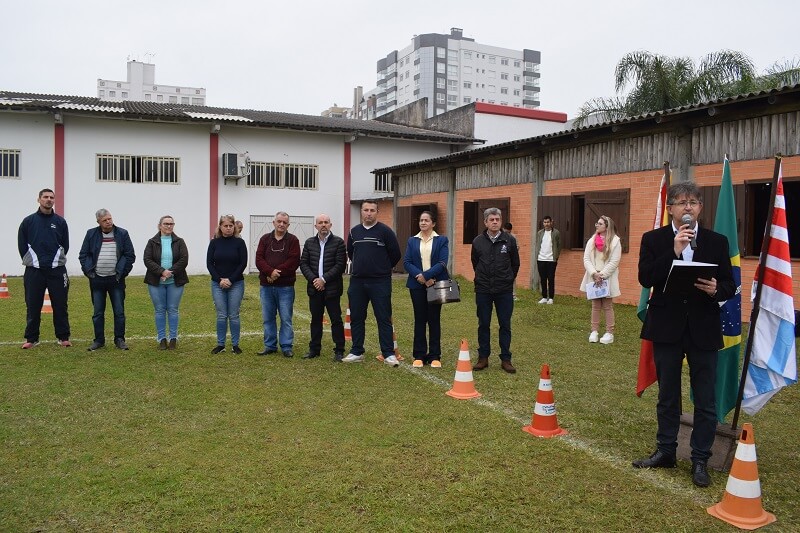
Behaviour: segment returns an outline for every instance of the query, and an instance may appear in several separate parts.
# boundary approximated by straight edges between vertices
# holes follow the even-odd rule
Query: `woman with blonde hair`
[[[207,252],[207,268],[211,276],[211,291],[216,313],[217,345],[210,351],[213,355],[224,351],[227,331],[230,325],[232,352],[237,355],[242,353],[239,344],[241,327],[239,314],[245,286],[243,273],[247,267],[247,250],[245,242],[239,236],[235,218],[231,215],[224,215],[219,218],[218,227],[213,239],[210,241]]]
[[[183,239],[174,234],[175,223],[172,216],[166,215],[160,218],[158,225],[159,231],[147,242],[143,258],[147,270],[143,281],[148,285],[149,293],[154,306],[157,337],[160,350],[176,349],[177,343],[179,316],[178,307],[183,294],[184,286],[189,281],[186,269],[188,265],[188,250]],[[169,342],[167,338],[167,325],[169,325]]]
[[[607,295],[592,299],[590,343],[596,343],[609,344],[614,342],[615,315],[613,308],[612,299],[620,295],[618,275],[618,269],[621,256],[621,240],[616,234],[614,223],[610,217],[601,215],[595,224],[595,232],[586,244],[583,260],[586,272],[581,283],[580,289],[586,292],[607,282],[608,290]],[[598,333],[600,322],[601,310],[604,311],[606,332],[600,339]]]

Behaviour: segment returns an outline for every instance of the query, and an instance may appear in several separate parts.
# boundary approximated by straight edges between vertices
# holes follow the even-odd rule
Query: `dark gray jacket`
[[[473,240],[471,254],[471,259],[475,275],[474,282],[475,292],[493,294],[512,293],[514,282],[520,267],[519,251],[516,240],[511,234],[502,231],[494,242],[490,239],[486,230]]]

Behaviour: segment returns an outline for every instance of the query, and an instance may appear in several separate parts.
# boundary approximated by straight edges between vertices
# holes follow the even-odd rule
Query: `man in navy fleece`
[[[348,293],[350,303],[352,346],[349,354],[342,361],[346,363],[362,362],[364,357],[365,324],[368,305],[371,301],[373,310],[378,326],[380,348],[386,364],[396,367],[400,364],[394,354],[392,327],[392,317],[391,298],[392,288],[391,279],[392,269],[402,256],[397,238],[392,229],[377,220],[378,214],[378,202],[374,200],[364,200],[361,204],[361,223],[352,228],[347,240],[347,253],[352,263],[352,273]]]
[[[18,232],[18,249],[25,269],[24,278],[25,297],[27,309],[27,319],[25,333],[26,342],[22,345],[22,349],[29,349],[39,344],[41,314],[46,289],[52,301],[54,327],[59,346],[71,347],[67,304],[68,298],[69,280],[65,265],[67,252],[69,248],[69,234],[66,220],[54,212],[55,195],[52,189],[44,189],[39,192],[38,200],[39,206],[36,212],[23,219]]]

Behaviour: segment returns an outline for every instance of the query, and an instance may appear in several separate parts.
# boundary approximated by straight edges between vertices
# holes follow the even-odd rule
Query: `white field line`
[[[683,497],[687,496],[687,488],[685,483],[679,483],[661,475],[654,469],[634,469],[631,465],[631,458],[620,458],[596,447],[592,443],[571,435],[563,435],[552,439],[557,442],[562,442],[574,449],[582,452],[604,463],[618,471],[633,475],[659,489],[671,493],[676,496]],[[501,405],[484,398],[468,400],[493,411],[522,426],[527,425],[531,422],[530,418],[521,417],[515,412]],[[445,390],[449,390],[452,384],[427,370],[415,369],[409,364],[401,361],[400,368],[432,383]],[[694,490],[693,500],[699,505],[705,507],[712,505],[718,501],[711,498],[716,494]],[[211,332],[196,334],[179,334],[179,338],[203,338],[216,339],[216,334]],[[263,337],[263,331],[241,331],[241,337]],[[126,340],[155,340],[155,335],[126,337]],[[293,316],[304,320],[310,323],[310,315],[295,310]],[[0,341],[0,346],[21,346],[21,342]],[[91,342],[91,339],[71,339],[78,342]],[[330,328],[325,328],[324,332],[329,332]]]
[[[686,484],[668,479],[658,473],[653,469],[634,469],[631,465],[631,458],[623,458],[615,456],[597,448],[592,443],[571,435],[566,435],[552,438],[553,441],[566,443],[570,447],[605,463],[610,467],[621,472],[634,475],[658,489],[666,491],[676,496],[684,497],[688,494]],[[520,417],[516,412],[485,398],[480,398],[469,400],[452,400],[456,401],[470,401],[495,412],[520,425],[520,432],[522,427],[531,423],[531,418]],[[452,388],[450,383],[426,370],[415,368],[401,361],[401,368],[446,390]],[[694,489],[693,501],[704,508],[718,502],[710,498],[716,495]]]

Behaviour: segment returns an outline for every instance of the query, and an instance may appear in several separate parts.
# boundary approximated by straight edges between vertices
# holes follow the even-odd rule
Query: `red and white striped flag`
[[[746,377],[742,407],[745,412],[752,415],[759,411],[774,394],[783,387],[797,382],[797,373],[795,343],[795,320],[792,287],[792,276],[786,212],[782,180],[782,169],[779,169],[774,208],[768,230],[769,239],[765,264],[759,266],[755,276],[752,295],[755,299],[757,283],[762,283],[758,314],[755,320],[755,324],[751,324],[752,346],[751,355]]]

